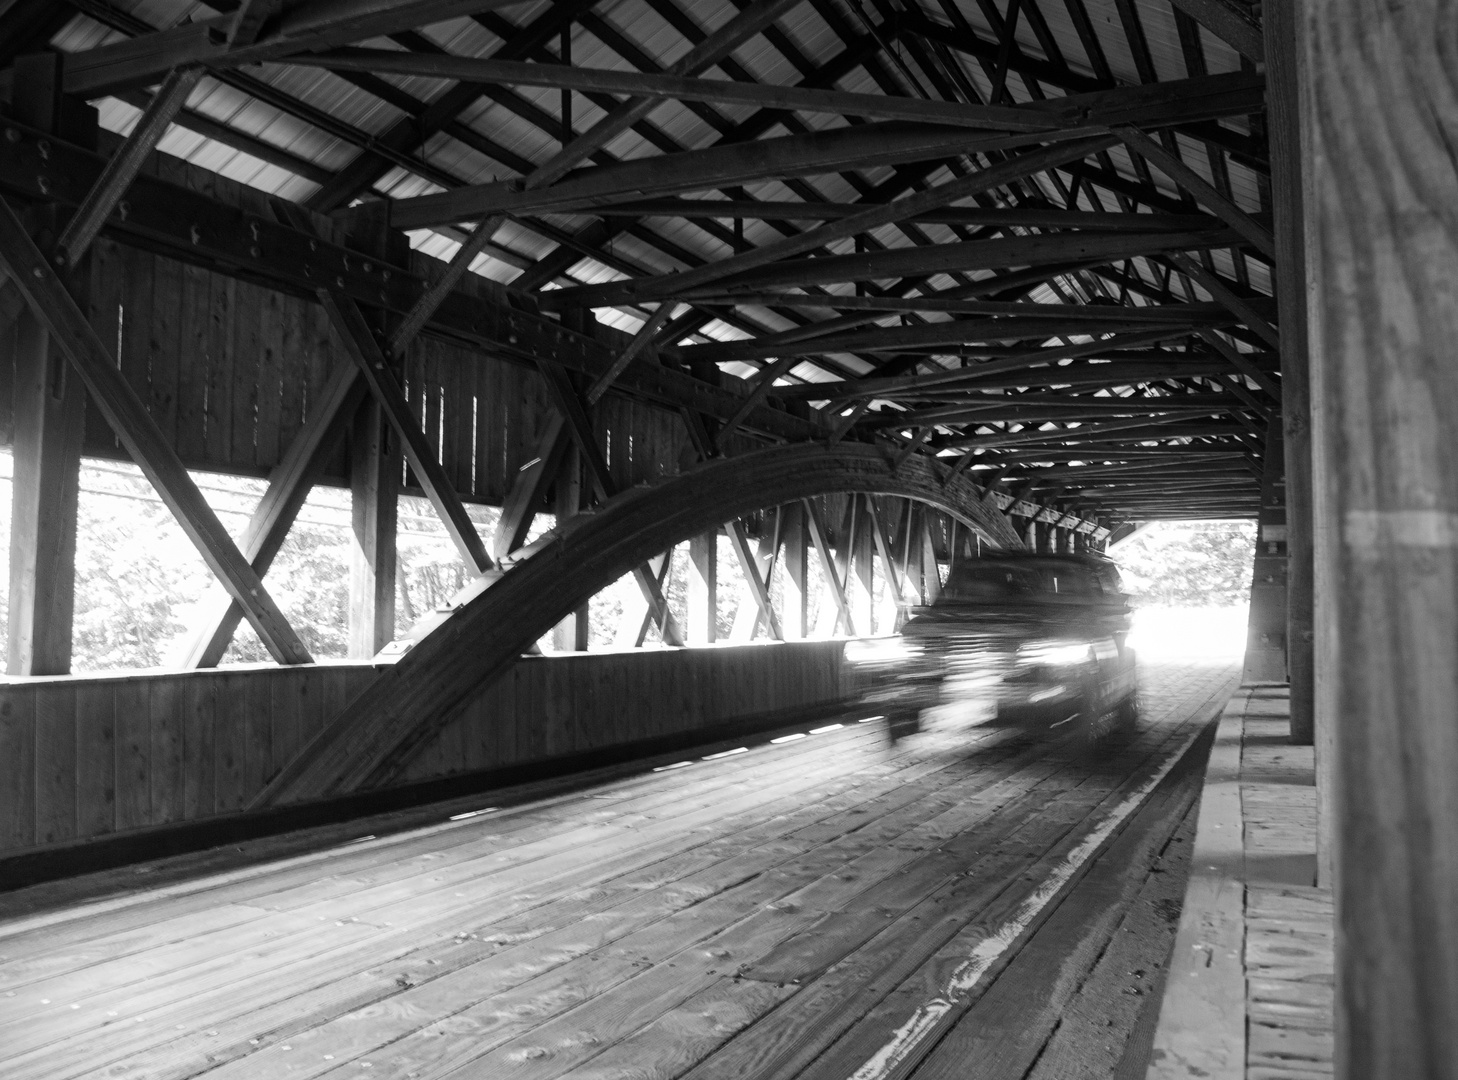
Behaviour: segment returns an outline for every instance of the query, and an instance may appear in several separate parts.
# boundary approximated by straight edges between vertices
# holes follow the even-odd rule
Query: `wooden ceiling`
[[[419,246],[502,282],[515,308],[569,321],[592,313],[637,335],[623,364],[656,361],[703,378],[724,370],[749,380],[757,402],[813,403],[830,438],[888,442],[1013,495],[1104,520],[1255,515],[1269,427],[1280,420],[1280,372],[1260,25],[1242,0],[557,0],[307,0],[298,4],[0,0],[0,69],[39,49],[66,51],[65,88],[99,104],[104,124],[127,131],[171,70],[197,68],[161,148],[318,211],[342,217],[383,212]]]

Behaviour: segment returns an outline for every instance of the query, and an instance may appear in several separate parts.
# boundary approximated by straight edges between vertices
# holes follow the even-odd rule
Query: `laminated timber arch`
[[[253,809],[318,799],[387,784],[471,696],[505,672],[534,641],[599,590],[672,545],[710,528],[766,507],[826,494],[890,495],[915,500],[950,514],[1000,548],[1022,547],[1019,536],[983,488],[917,455],[899,463],[892,452],[874,444],[814,444],[782,446],[708,463],[654,487],[635,488],[541,539],[506,573],[481,579],[482,587],[338,715],[254,800]]]

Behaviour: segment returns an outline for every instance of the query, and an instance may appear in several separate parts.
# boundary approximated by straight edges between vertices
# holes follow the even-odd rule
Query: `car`
[[[1131,609],[1114,562],[1095,555],[996,553],[956,563],[933,604],[912,609],[899,635],[848,642],[846,656],[860,684],[864,704],[888,717],[896,734],[916,729],[924,717],[961,719],[1041,731],[1070,731],[1090,746],[1130,730],[1138,720],[1137,673],[1134,654],[1127,644]]]

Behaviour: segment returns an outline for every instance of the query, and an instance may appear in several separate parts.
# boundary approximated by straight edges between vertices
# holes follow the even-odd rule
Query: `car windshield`
[[[1093,569],[1070,561],[1043,561],[985,558],[964,562],[952,568],[941,595],[942,602],[1013,603],[1059,598],[1095,599],[1104,596],[1105,585]]]

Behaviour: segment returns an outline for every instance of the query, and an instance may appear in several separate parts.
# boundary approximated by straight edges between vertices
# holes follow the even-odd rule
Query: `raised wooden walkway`
[[[881,723],[855,723],[678,764],[449,821],[482,805],[456,803],[369,827],[378,836],[344,844],[338,831],[278,840],[272,850],[224,851],[0,897],[0,1076],[13,1080],[311,1077],[652,1078],[1130,1077],[1142,1074],[1154,1028],[1152,1003],[1173,938],[1208,735],[1235,682],[1234,668],[1187,666],[1147,670],[1144,720],[1136,739],[1095,759],[1000,731],[927,732],[890,746]]]
[[[1243,687],[1227,706],[1210,760],[1201,806],[1193,868],[1153,1052],[1150,1080],[1316,1080],[1333,1075],[1333,910],[1331,889],[1316,887],[1316,799],[1313,748],[1289,745],[1289,695],[1284,687]]]

